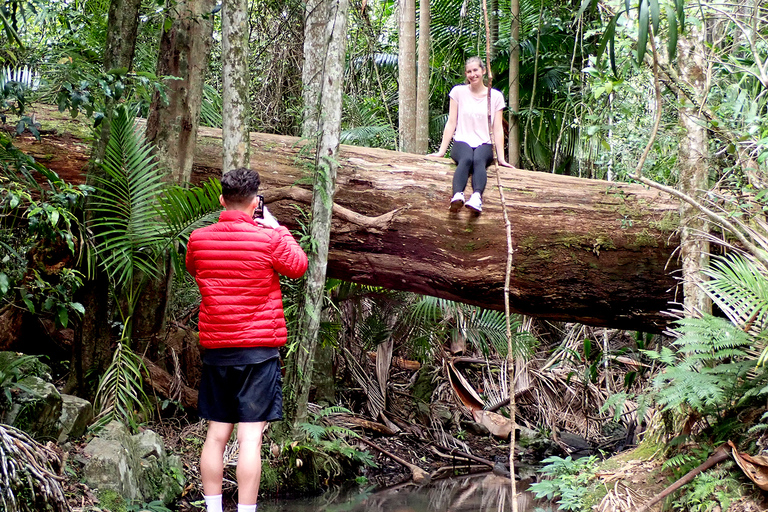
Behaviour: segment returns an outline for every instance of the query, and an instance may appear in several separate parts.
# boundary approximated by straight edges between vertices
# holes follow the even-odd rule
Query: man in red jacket
[[[279,224],[264,206],[262,218],[252,219],[260,201],[258,191],[260,180],[257,172],[241,168],[223,175],[220,202],[225,208],[216,224],[195,230],[190,236],[186,257],[186,268],[196,280],[202,296],[199,318],[200,343],[205,348],[198,404],[200,416],[210,421],[200,460],[201,479],[208,512],[222,512],[223,453],[234,427],[238,423],[239,454],[236,473],[238,485],[238,512],[255,512],[261,473],[261,452],[262,436],[269,422],[282,419],[282,391],[278,348],[287,342],[287,334],[278,274],[293,278],[300,278],[307,270],[307,257],[288,230]]]

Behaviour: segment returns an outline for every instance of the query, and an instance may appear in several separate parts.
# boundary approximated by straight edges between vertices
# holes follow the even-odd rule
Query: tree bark
[[[520,137],[519,118],[518,114],[519,110],[520,94],[519,90],[520,50],[519,38],[520,28],[520,5],[519,0],[511,0],[510,5],[510,17],[511,21],[510,36],[509,79],[509,103],[508,107],[509,115],[508,140],[508,162],[515,167],[520,167]]]
[[[415,136],[413,148],[413,153],[424,154],[428,153],[429,133],[429,95],[430,73],[430,52],[431,48],[430,37],[430,0],[420,0],[419,19],[418,57],[417,78],[416,103]]]
[[[172,21],[170,28],[162,31],[156,74],[160,76],[172,76],[177,78],[167,81],[168,104],[164,105],[159,93],[155,94],[147,123],[146,140],[155,145],[155,154],[160,163],[167,171],[167,181],[182,184],[190,181],[201,108],[204,81],[212,40],[213,25],[211,12],[215,4],[214,0],[177,0],[169,16]]]
[[[327,44],[325,31],[328,23],[328,13],[330,0],[308,0],[306,4],[304,36],[302,78],[303,86],[302,93],[304,105],[302,123],[302,137],[307,138],[319,136],[319,109],[322,86],[321,82],[325,60],[325,52],[327,48]]]
[[[681,241],[680,245],[682,268],[684,308],[686,315],[699,316],[706,313],[711,313],[712,308],[711,301],[700,285],[705,278],[702,272],[708,265],[710,245],[705,235],[709,229],[708,223],[693,206],[683,202],[680,208],[681,226]],[[684,95],[680,95],[679,119],[683,132],[679,147],[678,160],[680,177],[678,186],[680,190],[691,197],[700,199],[709,188],[708,179],[708,143],[706,119],[696,106],[700,101],[693,103]],[[700,99],[705,97],[707,88],[705,48],[705,22],[699,26],[691,22],[687,34],[678,39],[680,76],[696,97]]]
[[[249,103],[248,58],[248,13],[246,0],[224,0],[222,12],[222,109],[225,114],[223,118],[223,173],[249,165],[249,118],[248,107]]]
[[[416,119],[415,114],[417,106],[417,82],[416,71],[415,0],[399,0],[399,41],[398,64],[398,94],[399,102],[398,115],[399,147],[400,151],[411,153],[417,153],[416,146]]]
[[[190,181],[201,108],[205,73],[212,41],[213,22],[211,12],[215,5],[213,0],[179,0],[168,14],[171,24],[170,29],[162,31],[156,75],[177,77],[167,83],[168,105],[164,104],[159,93],[155,94],[146,127],[146,140],[155,146],[155,155],[169,182],[182,185]],[[173,278],[172,266],[166,261],[164,277],[146,280],[133,317],[133,337],[138,343],[138,352],[155,355],[157,351],[156,335],[164,330]],[[151,345],[149,352],[145,351],[147,343]]]
[[[290,390],[294,393],[295,402],[289,405],[288,418],[293,420],[294,431],[298,431],[300,423],[306,423],[310,387],[323,305],[332,222],[332,208],[338,165],[339,138],[341,130],[342,90],[347,31],[348,0],[338,0],[334,9],[330,11],[326,34],[327,48],[322,84],[320,110],[320,137],[314,160],[315,177],[312,196],[312,217],[310,227],[310,235],[314,242],[315,252],[310,254],[305,284],[305,302],[301,312],[296,340],[297,347],[293,354]],[[277,216],[282,219],[289,216]]]
[[[668,317],[661,313],[675,297],[676,280],[671,276],[680,267],[671,257],[679,242],[675,234],[679,224],[678,202],[657,191],[636,185],[504,168],[499,169],[516,242],[510,301],[513,311],[538,318],[658,332],[665,327]],[[383,150],[341,145],[338,157],[339,164],[328,266],[328,277],[443,297],[495,309],[503,309],[504,270],[507,250],[500,205],[495,194],[487,194],[482,215],[475,217],[464,211],[451,215],[443,198],[449,196],[454,165],[450,160]],[[260,170],[265,198],[278,219],[293,229],[298,227],[295,205],[309,205],[312,193],[295,187],[296,183],[306,179],[306,166],[313,162],[300,153],[302,144],[298,138],[252,133],[251,138],[252,166]],[[17,146],[60,174],[68,182],[82,182],[83,176],[74,174],[72,164],[87,150],[73,133],[45,135],[40,143],[27,136],[16,138]],[[221,175],[221,130],[200,128],[192,180],[195,184]],[[51,118],[59,120],[59,129],[67,130],[68,116],[33,105],[31,109],[44,126]]]

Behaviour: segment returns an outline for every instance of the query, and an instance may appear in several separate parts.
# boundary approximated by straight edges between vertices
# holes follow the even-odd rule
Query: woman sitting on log
[[[470,57],[465,64],[466,84],[454,86],[449,94],[450,100],[449,114],[439,150],[431,155],[441,157],[445,156],[449,143],[453,140],[450,156],[457,164],[453,179],[452,194],[450,205],[450,212],[457,212],[463,205],[478,213],[482,211],[482,196],[487,180],[486,167],[493,161],[493,152],[488,125],[488,104],[487,97],[489,89],[484,82],[485,67],[479,57]],[[498,165],[511,167],[504,158],[502,115],[505,103],[502,93],[495,89],[490,89],[493,137],[495,142]],[[470,174],[472,174],[472,185],[473,193],[465,204],[464,191]]]

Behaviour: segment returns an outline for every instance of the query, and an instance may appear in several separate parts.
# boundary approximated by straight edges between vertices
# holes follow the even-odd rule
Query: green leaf
[[[578,18],[582,16],[582,15],[586,10],[588,8],[595,5],[597,0],[583,0],[579,10],[576,17]]]
[[[0,272],[0,294],[1,294],[5,295],[8,291],[10,287],[10,284],[9,279],[6,273],[4,272]]]
[[[65,328],[67,327],[68,323],[68,313],[65,307],[59,307],[58,310],[58,321],[61,326]]]
[[[670,62],[674,61],[676,54],[678,35],[678,26],[675,11],[671,5],[667,4],[665,5],[669,29],[668,41],[667,42],[668,58]]]
[[[650,12],[653,29],[653,35],[658,35],[659,30],[660,18],[660,8],[658,0],[650,0]]]
[[[649,0],[640,0],[638,20],[639,26],[637,48],[637,61],[639,65],[642,65],[647,48],[648,36],[650,22],[649,15]]]
[[[684,33],[685,21],[685,15],[684,6],[685,0],[675,0],[676,2],[677,17],[678,19],[679,31],[681,34]]]

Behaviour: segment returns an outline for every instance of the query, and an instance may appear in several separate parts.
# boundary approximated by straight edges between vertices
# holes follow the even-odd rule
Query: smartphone
[[[253,219],[259,218],[263,218],[264,200],[263,196],[261,195],[257,195],[258,201],[258,205],[254,212]]]

